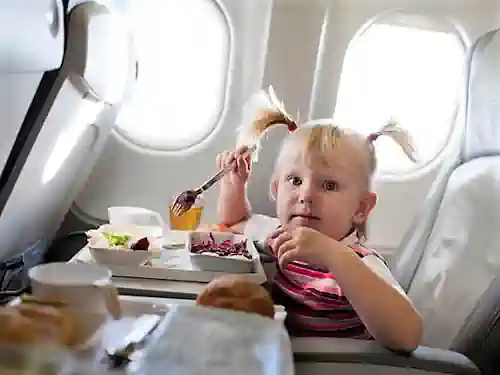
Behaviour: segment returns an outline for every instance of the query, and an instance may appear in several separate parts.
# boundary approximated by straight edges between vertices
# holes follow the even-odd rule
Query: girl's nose
[[[299,197],[299,202],[305,204],[303,203],[307,203],[309,204],[313,202],[314,194],[314,189],[312,185],[308,183],[304,183],[300,186]]]

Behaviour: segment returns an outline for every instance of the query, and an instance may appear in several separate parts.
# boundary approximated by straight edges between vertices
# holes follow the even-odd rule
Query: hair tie
[[[268,91],[268,96],[269,100],[273,107],[275,107],[283,116],[288,129],[291,132],[297,130],[298,126],[297,122],[294,119],[286,110],[283,102],[279,100],[272,86],[269,86]]]
[[[298,127],[296,122],[290,118],[287,118],[287,120],[286,124],[289,131],[290,132],[294,132]]]
[[[373,132],[375,133],[371,133],[367,136],[367,140],[369,143],[373,143],[380,135],[380,133],[378,132]]]

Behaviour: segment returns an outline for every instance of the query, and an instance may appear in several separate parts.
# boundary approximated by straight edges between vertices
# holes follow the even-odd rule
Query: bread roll
[[[36,344],[49,341],[53,339],[53,333],[51,328],[37,323],[28,318],[21,315],[16,308],[6,308],[0,309],[0,320],[3,324],[0,324],[0,341],[10,344],[25,344],[27,345]]]
[[[30,345],[51,342],[68,346],[75,344],[76,334],[76,321],[68,314],[61,309],[56,307],[31,303],[22,303],[18,305],[0,308],[0,341],[13,344],[23,344]]]
[[[47,328],[52,327],[55,337],[58,342],[65,345],[74,345],[76,328],[74,320],[61,309],[52,306],[31,304],[19,304],[17,307],[21,315],[32,320],[32,321],[41,325],[45,325]]]
[[[243,276],[233,275],[228,275],[212,280],[197,298],[197,304],[205,306],[235,310],[258,314],[270,318],[274,318],[274,305],[270,295],[263,287]]]

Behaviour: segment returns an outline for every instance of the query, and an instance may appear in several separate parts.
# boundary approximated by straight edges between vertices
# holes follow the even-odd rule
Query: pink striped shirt
[[[371,336],[354,309],[335,280],[335,276],[327,270],[322,270],[301,262],[293,262],[284,269],[277,267],[277,272],[274,278],[271,290],[275,303],[282,305],[286,308],[287,312],[286,324],[290,334],[294,336],[313,336],[344,337],[364,339],[371,339]],[[356,241],[352,235],[343,242],[362,258],[369,256],[375,256],[385,263],[380,255]]]

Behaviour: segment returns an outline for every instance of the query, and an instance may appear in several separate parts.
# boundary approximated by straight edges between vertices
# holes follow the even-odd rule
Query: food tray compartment
[[[234,273],[255,273],[259,259],[259,255],[252,241],[247,239],[245,236],[231,233],[217,232],[189,232],[187,240],[187,249],[192,263],[202,270],[208,271]],[[246,242],[246,249],[249,253],[250,259],[240,256],[236,257],[213,254],[208,252],[199,254],[195,253],[193,247],[198,244],[202,243],[209,244],[221,244],[226,241],[230,241],[233,245],[239,243]]]
[[[119,225],[113,224],[105,224],[97,229],[87,232],[89,238],[88,245],[89,251],[96,263],[108,266],[114,265],[138,267],[153,257],[155,253],[160,251],[162,246],[162,240],[158,238],[154,237],[155,228],[140,226],[129,224],[130,225],[123,224]],[[111,247],[100,233],[106,233],[121,234],[125,234],[130,235],[130,242],[136,242],[142,238],[147,238],[149,243],[149,250],[134,250],[124,247]]]

